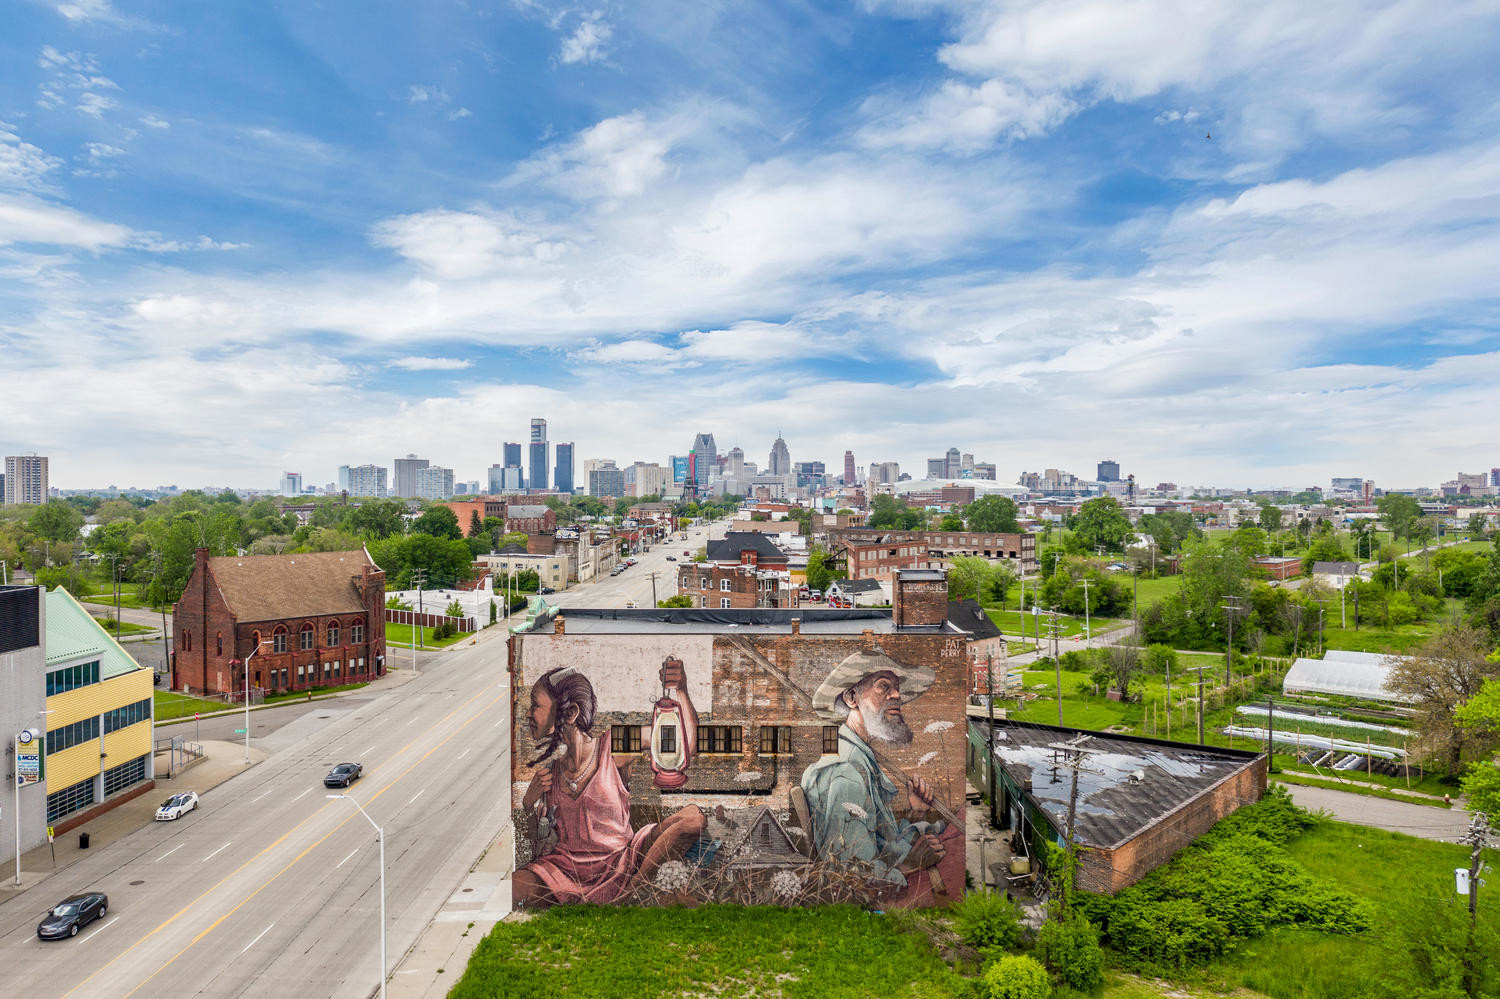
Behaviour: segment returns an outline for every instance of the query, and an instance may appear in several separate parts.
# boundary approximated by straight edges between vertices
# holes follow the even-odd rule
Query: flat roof
[[[1068,753],[1053,747],[1077,735],[1089,736],[1082,743],[1085,769],[1078,772],[1075,836],[1079,844],[1103,848],[1115,848],[1255,763],[1260,753],[996,719],[994,753],[1003,771],[1028,795],[1059,832],[1065,829],[1074,771],[1055,764],[1068,762]],[[970,718],[971,734],[983,741],[986,722]]]

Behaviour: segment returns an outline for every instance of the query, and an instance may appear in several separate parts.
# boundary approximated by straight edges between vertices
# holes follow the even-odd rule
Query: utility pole
[[[1058,649],[1058,625],[1055,607],[1050,613],[1049,624],[1049,636],[1052,642],[1057,688],[1058,724],[1061,728],[1064,724],[1063,717],[1063,704],[1059,650]]]
[[[652,604],[653,608],[658,607],[657,590],[656,586],[659,573],[654,570],[649,573],[652,587]]]
[[[414,675],[417,675],[417,636],[421,626],[420,624],[422,589],[426,576],[425,570],[417,570],[413,575],[413,580],[419,596],[419,608],[416,616],[413,620],[412,635],[412,666]]]
[[[1268,696],[1268,737],[1267,741],[1268,763],[1268,772],[1275,772],[1274,761],[1274,698]]]
[[[1075,821],[1078,792],[1078,775],[1080,771],[1102,776],[1103,771],[1083,765],[1084,754],[1106,752],[1101,749],[1086,748],[1082,744],[1092,737],[1088,734],[1080,733],[1066,742],[1050,743],[1047,747],[1060,754],[1067,753],[1067,762],[1052,761],[1053,769],[1069,769],[1072,774],[1067,815],[1064,834],[1068,858],[1069,882],[1059,894],[1058,918],[1064,918],[1072,878],[1076,871]]]
[[[1187,667],[1186,671],[1198,673],[1197,685],[1198,689],[1197,720],[1197,740],[1199,745],[1204,745],[1204,700],[1203,673],[1211,667],[1198,666],[1196,667]]]
[[[1091,641],[1090,612],[1089,589],[1092,581],[1086,577],[1082,580],[1085,593],[1085,642]]]
[[[1232,681],[1233,631],[1234,618],[1240,609],[1240,597],[1226,597],[1226,603],[1221,605],[1221,609],[1225,609],[1227,621],[1226,660],[1225,674],[1227,691]]]
[[[1469,843],[1472,847],[1469,866],[1467,871],[1468,907],[1471,920],[1464,956],[1464,990],[1466,995],[1477,995],[1477,969],[1474,954],[1474,939],[1477,926],[1477,909],[1479,888],[1485,883],[1479,876],[1489,868],[1481,863],[1482,850],[1488,843],[1489,831],[1487,814],[1476,811],[1471,820],[1470,829],[1461,842]]]

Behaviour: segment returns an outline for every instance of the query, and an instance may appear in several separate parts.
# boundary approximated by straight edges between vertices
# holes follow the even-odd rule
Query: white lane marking
[[[336,865],[336,869],[342,866],[357,853],[360,851],[357,849],[352,851]]]
[[[202,862],[206,862],[219,853],[228,848],[231,843],[227,842],[225,844],[204,858]]]
[[[372,752],[375,747],[373,744],[372,746],[361,752],[360,757],[366,756]]]
[[[272,789],[268,789],[260,795],[253,799],[252,798],[252,803],[257,802],[271,793]]]
[[[471,748],[465,750],[457,759],[455,762],[458,760],[461,760],[467,756],[471,750]]]
[[[498,727],[503,724],[509,719],[503,718],[497,722],[491,727]]]
[[[425,788],[421,790],[408,801],[408,804],[414,803],[425,791]]]
[[[182,843],[168,851],[156,860],[155,862],[159,862],[183,847],[186,843]]]
[[[99,927],[91,934],[91,937],[96,935],[113,924],[118,921],[119,917],[118,916]]]
[[[295,802],[308,794],[313,789],[309,788],[298,795],[291,800],[291,802]]]
[[[336,754],[340,752],[342,746],[336,746],[327,751],[330,754]]]
[[[409,720],[407,724],[409,725],[415,723],[418,719],[414,717]]]
[[[249,949],[269,932],[272,926],[268,926],[266,929],[242,949],[241,954],[246,953]]]

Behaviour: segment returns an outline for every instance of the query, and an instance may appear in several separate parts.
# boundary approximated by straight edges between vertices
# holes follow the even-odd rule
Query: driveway
[[[1310,810],[1323,810],[1339,821],[1375,827],[1422,838],[1450,842],[1457,842],[1468,832],[1471,813],[1459,808],[1445,809],[1321,788],[1297,785],[1284,785],[1297,804]]]

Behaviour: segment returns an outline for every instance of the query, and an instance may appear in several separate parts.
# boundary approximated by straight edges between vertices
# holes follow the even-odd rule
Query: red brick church
[[[384,574],[365,550],[271,556],[210,557],[208,549],[199,548],[192,576],[173,611],[174,649],[172,667],[172,688],[194,693],[221,694],[243,690],[247,656],[250,686],[274,693],[372,680],[385,673]]]

